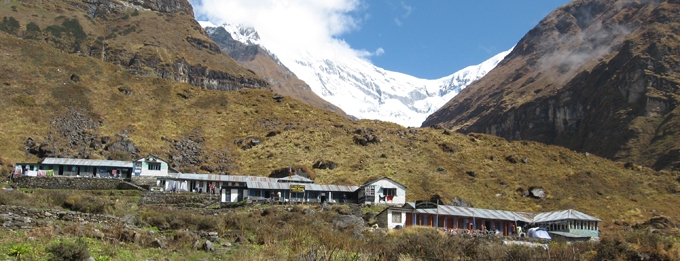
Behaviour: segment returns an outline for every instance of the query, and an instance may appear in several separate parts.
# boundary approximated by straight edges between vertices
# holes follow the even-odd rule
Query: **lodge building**
[[[518,227],[538,226],[546,228],[552,237],[569,240],[586,240],[599,237],[599,219],[575,210],[562,210],[535,214],[524,212],[475,208],[436,204],[426,208],[415,202],[406,202],[406,186],[387,177],[371,180],[360,186],[348,185],[316,184],[314,180],[297,175],[279,178],[252,176],[182,173],[169,167],[168,163],[157,157],[152,155],[133,161],[48,158],[39,163],[21,163],[16,165],[13,175],[103,178],[118,178],[130,180],[136,183],[146,183],[170,192],[190,192],[219,194],[220,202],[239,202],[247,199],[253,201],[269,201],[305,203],[326,200],[333,203],[383,204],[391,206],[377,215],[378,226],[393,229],[411,226],[433,227],[449,231],[492,231],[504,236],[517,236],[527,231],[517,231]]]
[[[534,214],[526,212],[507,211],[445,205],[436,205],[432,208],[417,208],[415,202],[408,202],[401,207],[389,207],[377,215],[379,226],[391,229],[396,229],[411,226],[417,226],[432,227],[456,233],[464,233],[472,231],[497,232],[503,236],[526,236],[527,230],[518,231],[517,228],[544,227],[552,237],[571,241],[595,239],[599,238],[599,229],[598,225],[601,220],[581,212],[571,209]]]

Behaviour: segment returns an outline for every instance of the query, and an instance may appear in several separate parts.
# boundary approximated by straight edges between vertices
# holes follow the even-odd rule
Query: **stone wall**
[[[124,181],[120,179],[91,178],[73,177],[34,177],[20,176],[13,178],[15,185],[21,188],[61,189],[82,190],[102,190],[125,189],[135,189],[133,187],[121,185]]]
[[[139,201],[139,205],[181,205],[188,204],[192,205],[201,204],[209,204],[215,202],[219,200],[219,195],[202,194],[192,193],[144,193]]]
[[[51,221],[58,220],[76,222],[82,222],[105,223],[110,225],[118,223],[126,224],[127,222],[117,217],[109,215],[95,214],[85,213],[70,211],[47,209],[29,209],[24,207],[18,206],[0,205],[0,223],[4,228],[15,229],[30,229],[34,227],[40,227],[50,225]]]
[[[133,175],[131,179],[133,183],[138,185],[141,186],[146,186],[151,187],[156,186],[157,180],[158,179],[157,177],[149,176],[150,177],[135,176]]]

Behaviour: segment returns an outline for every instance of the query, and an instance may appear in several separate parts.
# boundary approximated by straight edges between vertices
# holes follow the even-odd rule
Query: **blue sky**
[[[434,1],[364,0],[191,0],[198,21],[209,21],[218,25],[226,22],[242,24],[254,27],[259,33],[265,46],[280,53],[292,48],[323,52],[333,52],[354,55],[369,60],[376,66],[426,79],[435,79],[449,75],[467,66],[480,63],[496,54],[509,49],[543,18],[558,7],[570,2],[566,0],[497,0],[479,1],[445,0]]]
[[[462,0],[416,1],[377,0],[368,2],[356,12],[359,17],[363,17],[357,30],[338,36],[357,49],[375,50],[381,47],[385,52],[381,55],[374,55],[370,59],[375,65],[390,70],[409,74],[417,77],[430,79],[442,77],[470,65],[477,64],[515,45],[527,32],[552,11],[570,1],[563,0],[466,1]]]

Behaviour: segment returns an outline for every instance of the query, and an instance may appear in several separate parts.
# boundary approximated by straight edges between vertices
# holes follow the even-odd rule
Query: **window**
[[[161,164],[159,163],[148,163],[148,170],[161,170]]]
[[[396,196],[397,193],[396,188],[383,188],[383,194],[387,196]]]
[[[365,191],[365,195],[370,196],[374,196],[375,194],[375,186],[366,186]]]
[[[400,212],[392,212],[392,223],[401,223],[402,221],[402,213]]]

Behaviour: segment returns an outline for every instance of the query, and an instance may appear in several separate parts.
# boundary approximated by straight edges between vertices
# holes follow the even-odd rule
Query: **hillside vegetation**
[[[511,142],[489,135],[462,135],[435,128],[407,129],[395,124],[367,120],[353,121],[331,112],[315,108],[290,98],[274,99],[275,94],[267,90],[249,89],[228,92],[204,89],[151,76],[130,75],[118,66],[92,58],[63,53],[46,44],[2,34],[0,38],[0,118],[0,146],[4,164],[40,160],[36,155],[91,158],[130,159],[140,155],[155,154],[167,159],[181,171],[203,173],[207,172],[266,176],[274,170],[292,165],[312,166],[319,160],[336,162],[338,169],[315,169],[318,183],[360,184],[372,178],[387,176],[408,186],[408,200],[422,199],[437,194],[449,200],[460,197],[482,207],[536,212],[572,208],[603,218],[607,227],[617,221],[631,223],[648,219],[652,213],[677,216],[673,208],[679,203],[677,173],[657,172],[647,168],[617,163],[592,155],[588,156],[559,147],[521,141]],[[521,191],[534,186],[543,187],[549,195],[543,199],[523,198]]]

